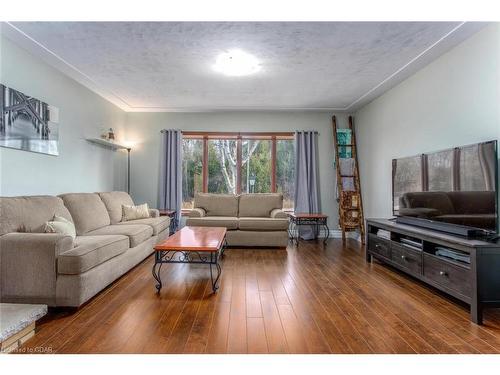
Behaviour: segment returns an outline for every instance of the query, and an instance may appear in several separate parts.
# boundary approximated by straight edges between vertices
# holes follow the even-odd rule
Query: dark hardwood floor
[[[77,311],[53,311],[39,324],[37,334],[21,348],[21,352],[92,353],[500,353],[500,309],[486,311],[483,327],[470,323],[467,307],[380,263],[366,264],[363,255],[364,251],[359,243],[350,239],[344,247],[339,239],[333,239],[326,246],[319,242],[301,242],[298,248],[290,246],[286,249],[228,249],[224,259],[220,290],[216,295],[212,295],[207,266],[197,265],[164,265],[162,272],[164,286],[159,297],[155,292],[151,270],[153,258],[149,258]]]

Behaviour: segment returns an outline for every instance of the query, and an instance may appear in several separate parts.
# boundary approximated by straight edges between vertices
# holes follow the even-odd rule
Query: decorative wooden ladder
[[[335,163],[337,182],[337,200],[339,207],[339,225],[342,232],[342,238],[345,242],[347,232],[358,230],[361,237],[361,242],[365,244],[365,229],[362,200],[356,145],[356,141],[353,120],[352,116],[349,116],[349,127],[346,129],[337,128],[336,117],[332,116],[335,153]]]

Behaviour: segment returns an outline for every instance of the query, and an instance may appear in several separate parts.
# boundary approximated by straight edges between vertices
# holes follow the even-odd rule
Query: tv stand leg
[[[371,263],[372,259],[372,257],[370,253],[369,254],[368,250],[366,250],[366,261],[367,263]]]
[[[471,305],[470,314],[471,312],[471,320],[475,323],[479,325],[482,325],[483,321],[483,310],[481,305],[476,303]]]

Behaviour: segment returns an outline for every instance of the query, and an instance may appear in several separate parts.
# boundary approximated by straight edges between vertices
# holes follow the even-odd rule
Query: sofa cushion
[[[157,235],[161,232],[170,227],[170,217],[166,216],[162,216],[160,217],[155,217],[135,220],[122,222],[121,222],[116,225],[125,225],[142,224],[150,226],[153,230],[153,235]]]
[[[105,205],[109,215],[111,224],[116,224],[122,220],[122,205],[132,206],[134,203],[132,199],[128,193],[121,191],[114,191],[110,192],[102,192],[98,194]]]
[[[270,217],[271,211],[275,209],[281,209],[283,205],[283,195],[279,193],[260,193],[256,194],[241,194],[239,202],[239,217]]]
[[[86,235],[94,236],[99,235],[123,235],[129,237],[129,247],[133,248],[150,238],[153,234],[153,230],[151,226],[142,224],[136,224],[122,225],[116,224],[118,225],[111,225],[100,228],[86,233]]]
[[[150,216],[149,208],[147,203],[143,203],[145,204],[137,205],[138,206],[132,205],[133,206],[123,205],[122,208],[122,221],[129,221],[141,219],[149,218]]]
[[[63,217],[68,220],[73,221],[70,213],[65,206],[61,198],[53,196],[21,196],[17,197],[4,197],[0,198],[0,236],[12,232],[26,232],[43,233],[45,228],[45,223],[53,219],[55,215]]]
[[[224,227],[229,230],[233,230],[238,228],[238,217],[210,216],[198,218],[194,217],[189,217],[186,222],[186,225],[192,226],[213,227]]]
[[[101,235],[97,236],[78,236],[75,241],[76,247],[59,255],[57,260],[58,274],[79,274],[85,272],[94,267],[105,262],[110,259],[127,251],[129,243],[127,236],[117,235]]]
[[[90,231],[106,226],[110,224],[110,218],[104,204],[97,193],[68,193],[68,194],[59,195],[63,200],[71,215],[75,224],[77,235],[82,235]]]
[[[270,231],[288,230],[288,219],[261,218],[253,217],[239,217],[239,229],[242,230]]]
[[[65,235],[71,236],[73,240],[76,238],[76,230],[74,224],[70,221],[60,216],[55,215],[52,221],[48,221],[45,226],[44,233],[57,233]]]
[[[195,193],[194,206],[196,208],[201,208],[205,210],[207,216],[213,216],[238,217],[238,196],[231,194],[221,194],[199,193]]]

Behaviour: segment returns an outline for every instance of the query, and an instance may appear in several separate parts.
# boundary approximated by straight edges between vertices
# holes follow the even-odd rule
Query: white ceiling
[[[4,32],[11,39],[78,81],[127,111],[206,111],[229,110],[340,110],[352,112],[395,85],[483,27],[483,23],[430,22],[199,22],[12,22],[5,25]],[[261,71],[253,75],[241,77],[228,77],[214,71],[212,67],[218,54],[237,47],[255,56],[261,63]]]

